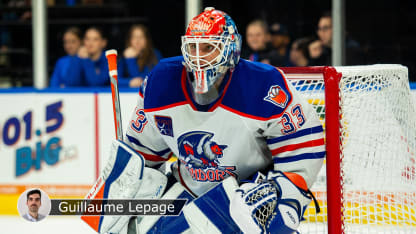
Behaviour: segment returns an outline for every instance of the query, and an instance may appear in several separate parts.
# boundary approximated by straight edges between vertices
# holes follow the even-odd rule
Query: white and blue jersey
[[[314,182],[325,158],[325,147],[322,127],[313,107],[304,100],[284,77],[281,71],[269,65],[241,60],[232,72],[226,76],[223,82],[223,91],[218,99],[210,105],[200,107],[192,98],[186,70],[182,64],[182,57],[175,57],[162,60],[149,75],[144,88],[140,93],[138,103],[128,127],[126,142],[144,156],[149,166],[166,161],[174,154],[178,157],[179,168],[177,177],[185,188],[196,195],[201,195],[228,176],[233,176],[240,180],[244,180],[258,171],[269,167],[273,164],[275,170],[295,173],[303,177],[308,187]]]

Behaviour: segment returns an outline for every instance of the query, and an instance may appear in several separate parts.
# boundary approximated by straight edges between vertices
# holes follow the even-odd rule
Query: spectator
[[[79,28],[75,27],[70,27],[64,32],[63,39],[63,46],[65,51],[67,55],[62,57],[57,61],[51,78],[50,85],[52,87],[65,87],[82,86],[84,85],[81,66],[81,61],[77,54],[81,46],[81,32]]]
[[[126,49],[124,50],[123,57],[119,62],[118,66],[119,84],[120,86],[131,87],[138,87],[142,84],[143,80],[147,75],[159,61],[162,57],[160,52],[157,49],[153,48],[153,45],[149,31],[146,26],[139,24],[131,27],[129,31],[126,43]]]
[[[315,37],[311,37],[309,42],[308,49],[309,55],[310,57],[309,62],[309,66],[313,66],[322,65],[326,63],[324,59],[325,57],[326,56],[321,56],[323,52],[323,48],[322,41],[318,38],[314,36]]]
[[[333,28],[332,21],[332,16],[331,12],[327,12],[322,15],[320,19],[319,19],[317,32],[318,36],[322,43],[322,52],[321,57],[319,60],[323,63],[318,65],[331,65],[332,43],[333,33],[332,26]],[[346,53],[346,58],[345,65],[355,65],[364,63],[363,56],[363,52],[360,47],[359,43],[351,39],[347,36],[345,43]]]
[[[248,60],[262,62],[267,63],[271,63],[268,59],[268,54],[271,50],[269,42],[270,42],[270,36],[268,32],[268,28],[266,23],[261,20],[254,20],[247,25],[246,32],[246,38],[247,44],[249,48],[243,52],[241,57]]]
[[[7,52],[10,46],[10,40],[11,42],[10,36],[10,32],[5,28],[0,26],[0,66],[7,66],[9,62],[9,59],[7,55]]]
[[[289,33],[285,25],[284,25],[277,23],[273,23],[270,27],[271,41],[272,49],[269,55],[270,64],[274,66],[285,66],[288,64],[289,60],[289,54],[290,48],[289,50],[290,38]]]
[[[332,64],[331,60],[332,46],[332,32],[333,34],[332,25],[332,16],[330,12],[325,12],[320,18],[318,22],[317,34],[321,42],[322,48],[321,54],[317,57],[315,59],[321,63],[316,65],[330,65]]]
[[[0,66],[8,66],[10,62],[9,61],[10,59],[8,55],[8,51],[11,47],[11,44],[12,40],[10,31],[8,27],[6,26],[0,25]],[[0,12],[0,20],[18,20],[15,18],[17,18],[16,14],[12,12],[13,13]]]
[[[108,66],[104,51],[104,49],[107,45],[107,41],[103,34],[102,30],[96,27],[90,27],[85,33],[83,43],[84,41],[84,46],[79,49],[78,55],[82,61],[81,63],[85,79],[86,86],[106,86],[110,84],[110,81],[108,73]]]
[[[302,38],[295,40],[292,44],[292,45],[290,53],[290,61],[292,66],[296,66],[300,67],[303,66],[308,66],[310,57],[309,54],[308,46],[310,41],[310,39],[306,38]]]
[[[308,48],[309,52],[311,58],[318,58],[322,53],[322,41],[318,39],[320,38],[312,37],[314,38],[311,38]]]

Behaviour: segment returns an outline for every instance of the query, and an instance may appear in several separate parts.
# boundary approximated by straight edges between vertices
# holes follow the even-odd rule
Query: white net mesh
[[[341,168],[343,192],[344,226],[346,233],[416,233],[416,177],[415,173],[416,155],[416,114],[414,100],[410,93],[407,75],[407,68],[399,65],[374,65],[370,66],[336,67],[337,71],[342,73],[340,86],[341,126]],[[325,119],[324,85],[322,73],[316,74],[289,74],[288,77],[296,88],[313,104],[323,124]],[[301,233],[327,233],[326,178],[324,166],[319,175],[318,179],[312,189],[321,206],[321,214],[316,214],[312,203],[305,214],[306,221],[301,224]]]

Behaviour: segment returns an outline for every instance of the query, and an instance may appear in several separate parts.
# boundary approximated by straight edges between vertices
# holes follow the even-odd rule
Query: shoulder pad
[[[229,89],[226,94],[223,101],[224,106],[236,111],[247,117],[264,120],[280,117],[286,108],[292,101],[292,94],[282,71],[272,66],[265,64],[241,60],[234,72]]]
[[[154,68],[151,72],[146,79],[144,99],[144,109],[150,109],[161,108],[175,103],[184,101],[185,99],[182,89],[181,79],[183,70],[184,68],[182,64],[183,58],[180,56],[161,60]]]

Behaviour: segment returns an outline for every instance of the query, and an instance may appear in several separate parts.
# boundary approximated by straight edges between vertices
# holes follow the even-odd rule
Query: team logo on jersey
[[[172,119],[170,117],[166,116],[160,116],[156,115],[154,118],[158,129],[161,134],[164,135],[173,137]]]
[[[272,86],[271,86],[268,92],[266,98],[265,96],[264,100],[270,102],[279,107],[284,108],[285,108],[288,102],[289,98],[289,97],[285,91],[278,85],[274,85]]]
[[[178,156],[181,163],[183,163],[194,180],[203,181],[221,181],[229,175],[236,176],[235,172],[235,166],[224,166],[220,165],[220,160],[224,155],[224,150],[228,147],[225,145],[221,145],[212,140],[214,134],[212,133],[200,131],[192,131],[194,132],[189,132],[182,135],[178,138],[179,156]]]

